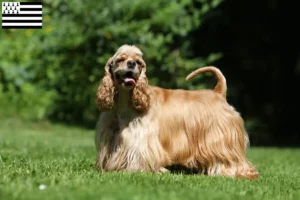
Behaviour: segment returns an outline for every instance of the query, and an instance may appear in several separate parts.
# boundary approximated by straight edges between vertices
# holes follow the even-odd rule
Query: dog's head
[[[98,89],[96,101],[98,105],[99,109],[103,111],[111,109],[113,105],[114,97],[116,90],[129,90],[132,94],[132,105],[136,110],[141,112],[149,109],[150,105],[150,95],[148,85],[148,81],[146,75],[146,65],[142,57],[143,55],[140,49],[135,46],[126,45],[122,45],[112,57],[108,61],[105,67],[105,75]]]
[[[113,56],[111,59],[110,67],[110,71],[115,85],[123,88],[130,89],[134,88],[137,84],[138,79],[139,80],[140,76],[145,76],[146,69],[146,65],[142,57],[143,54],[140,49],[139,49],[135,46],[126,45],[122,45]]]

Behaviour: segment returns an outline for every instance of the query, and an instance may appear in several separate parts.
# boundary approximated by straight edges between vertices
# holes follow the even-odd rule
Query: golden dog
[[[96,102],[101,114],[98,122],[95,141],[97,152],[96,166],[104,171],[147,171],[164,172],[168,166],[177,165],[196,170],[201,174],[239,177],[255,178],[259,175],[254,166],[250,164],[246,157],[246,150],[248,142],[248,137],[244,127],[244,123],[239,113],[226,102],[226,81],[220,70],[214,67],[206,67],[198,69],[187,76],[187,80],[202,72],[212,72],[218,77],[218,82],[214,90],[196,90],[192,91],[164,89],[148,85],[146,73],[146,65],[143,59],[141,50],[134,46],[122,45],[108,61],[105,67],[105,74],[99,86],[96,98]]]

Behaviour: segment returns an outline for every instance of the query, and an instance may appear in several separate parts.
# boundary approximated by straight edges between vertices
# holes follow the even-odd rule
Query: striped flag
[[[41,29],[42,27],[42,2],[2,2],[2,29],[19,28],[19,29],[26,28],[37,28]]]

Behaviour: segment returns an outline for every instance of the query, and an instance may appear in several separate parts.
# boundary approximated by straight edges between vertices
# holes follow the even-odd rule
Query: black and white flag
[[[10,29],[11,28],[42,28],[42,2],[2,2],[2,28]]]

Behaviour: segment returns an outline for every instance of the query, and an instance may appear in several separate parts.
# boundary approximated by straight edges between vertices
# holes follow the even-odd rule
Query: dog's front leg
[[[100,116],[99,120],[97,124],[95,139],[96,151],[97,151],[96,166],[98,168],[105,170],[105,167],[112,152],[112,144],[113,139],[117,133],[118,131],[118,125],[116,121],[114,116],[115,116],[113,112],[103,112]]]

